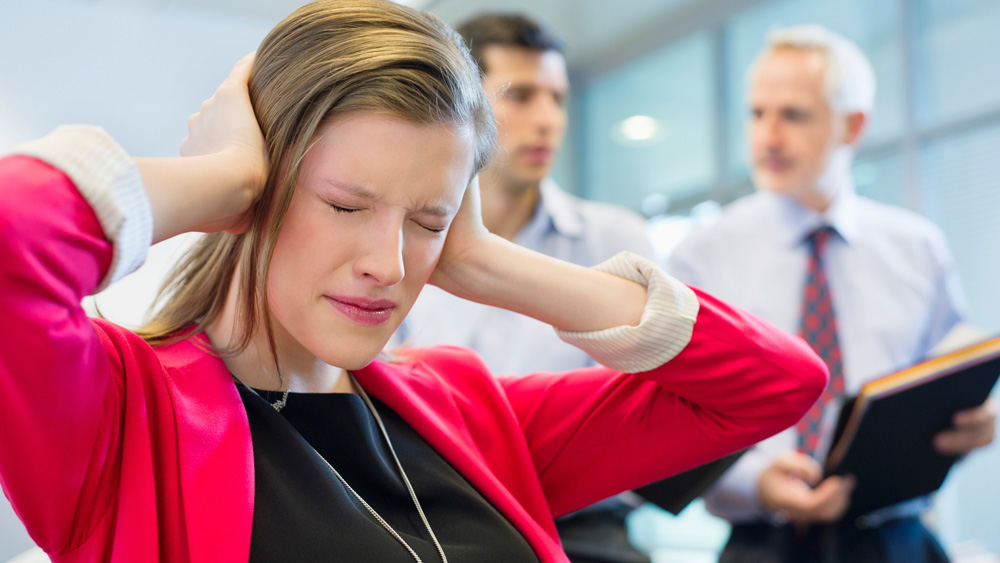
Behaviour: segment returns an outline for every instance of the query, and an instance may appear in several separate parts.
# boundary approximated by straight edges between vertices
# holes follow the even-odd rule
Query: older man
[[[673,275],[807,338],[831,370],[831,388],[798,426],[759,445],[740,460],[706,496],[709,510],[733,523],[733,531],[720,562],[882,561],[904,563],[947,561],[943,551],[918,518],[928,501],[921,498],[850,522],[842,519],[850,503],[851,478],[823,477],[819,461],[832,435],[831,418],[842,395],[856,393],[866,381],[921,360],[962,318],[962,296],[941,231],[914,213],[856,196],[851,175],[852,158],[873,110],[875,84],[870,64],[858,48],[845,39],[815,25],[776,30],[749,73],[749,149],[756,193],[728,206],[717,224],[694,234],[675,250],[668,267]],[[995,416],[991,403],[957,415],[954,428],[935,437],[935,447],[946,454],[963,454],[992,441]]]

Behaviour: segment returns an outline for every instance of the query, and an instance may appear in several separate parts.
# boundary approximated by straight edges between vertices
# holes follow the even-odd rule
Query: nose
[[[552,94],[545,94],[541,95],[536,95],[532,107],[532,119],[535,126],[542,134],[558,131],[566,119],[565,111]]]
[[[754,147],[757,151],[776,152],[781,151],[783,144],[783,132],[781,122],[777,117],[769,113],[765,113],[754,118],[751,127],[752,140]]]
[[[403,221],[384,220],[378,223],[367,236],[367,240],[361,242],[363,250],[360,256],[355,260],[354,267],[355,275],[372,281],[379,286],[390,287],[400,282],[405,274],[403,255],[404,240],[403,235]]]

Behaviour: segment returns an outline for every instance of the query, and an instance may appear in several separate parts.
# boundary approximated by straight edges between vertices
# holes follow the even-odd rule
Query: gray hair
[[[800,25],[772,30],[767,36],[765,48],[750,68],[747,78],[752,78],[763,56],[777,49],[788,48],[821,52],[826,58],[824,85],[825,94],[831,109],[836,113],[845,114],[860,112],[870,115],[874,108],[876,82],[874,72],[868,59],[858,46],[849,40],[818,25]]]

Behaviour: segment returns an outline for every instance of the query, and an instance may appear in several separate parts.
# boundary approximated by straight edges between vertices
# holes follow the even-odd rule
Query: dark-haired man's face
[[[525,187],[537,183],[547,175],[564,136],[567,123],[566,103],[569,90],[569,85],[565,59],[560,52],[535,50],[514,46],[489,45],[483,51],[483,61],[487,70],[483,83],[491,98],[498,123],[503,153],[493,166],[502,167],[496,174],[506,186]]]

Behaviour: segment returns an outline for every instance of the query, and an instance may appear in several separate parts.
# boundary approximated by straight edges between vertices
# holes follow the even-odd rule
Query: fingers
[[[833,476],[822,481],[812,492],[806,508],[803,512],[803,519],[798,521],[811,522],[833,522],[839,520],[846,512],[850,504],[850,494],[855,485],[855,478],[848,476],[843,477]]]
[[[477,175],[472,178],[463,195],[459,210],[449,229],[449,242],[454,245],[456,241],[451,235],[457,238],[489,234],[482,222],[482,214],[481,195],[479,185],[479,176]]]
[[[225,94],[228,89],[233,89],[240,93],[248,91],[249,81],[255,55],[254,51],[238,61],[218,88],[214,97]],[[204,102],[209,103],[211,99]]]
[[[188,135],[181,143],[180,150],[181,156],[198,156],[235,151],[235,165],[242,161],[249,171],[247,183],[262,184],[259,179],[266,176],[266,159],[264,139],[250,100],[248,82],[255,58],[252,52],[238,62],[212,96],[202,103],[198,112],[188,117]]]
[[[226,82],[234,82],[238,84],[247,84],[249,79],[256,53],[255,51],[246,55],[237,62],[234,66],[226,80]]]
[[[226,98],[232,96],[242,97],[247,95],[249,79],[255,55],[255,51],[246,55],[237,62],[230,72],[211,97],[202,102],[198,112],[190,115],[187,120],[188,136],[183,139],[179,149],[181,156],[196,156],[210,151],[206,141],[202,139],[201,128],[209,126],[203,124],[205,114],[209,114],[218,98]]]
[[[818,462],[809,456],[798,452],[787,452],[775,460],[774,467],[792,477],[797,478],[813,486],[822,479],[822,468]]]
[[[991,399],[981,406],[957,412],[953,419],[954,428],[939,433],[934,437],[933,444],[936,450],[943,455],[956,456],[966,454],[973,450],[990,444],[994,440],[996,421],[996,403]]]
[[[805,504],[811,491],[811,484],[819,481],[819,469],[815,461],[797,452],[789,452],[782,455],[774,461],[761,474],[758,481],[758,496],[761,503],[772,510],[780,512],[797,509]]]
[[[758,484],[758,495],[762,505],[797,523],[831,522],[841,519],[850,505],[850,495],[855,485],[855,478],[848,476],[844,477],[834,476],[822,479],[819,464],[811,458],[796,452],[790,452],[781,456],[762,472]],[[814,488],[810,483],[817,483]]]
[[[804,483],[791,481],[786,483],[783,494],[783,506],[778,512],[784,515],[791,522],[806,524],[811,523],[826,523],[836,521],[843,517],[850,505],[850,495],[855,485],[855,481],[853,477],[832,476],[822,481],[814,489]]]
[[[988,399],[983,405],[970,409],[963,410],[956,413],[953,419],[953,424],[957,428],[981,426],[995,423],[997,411],[997,405],[992,399]]]

